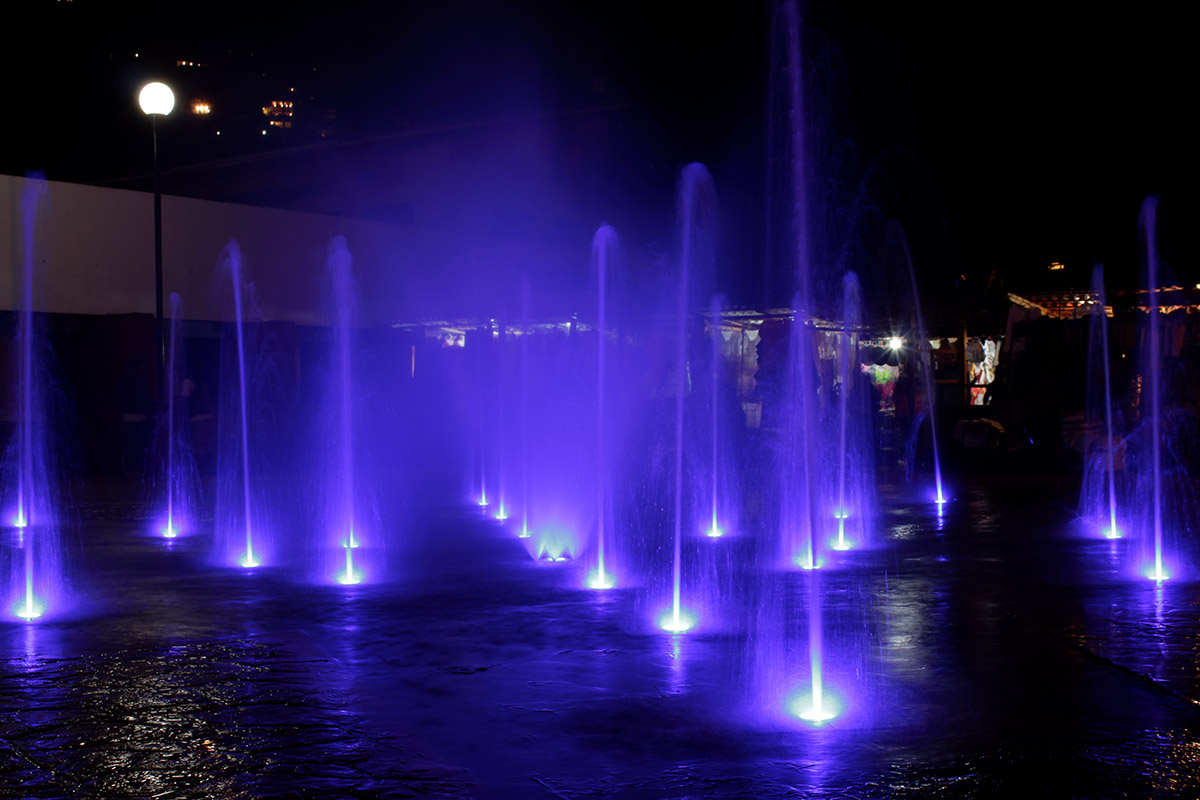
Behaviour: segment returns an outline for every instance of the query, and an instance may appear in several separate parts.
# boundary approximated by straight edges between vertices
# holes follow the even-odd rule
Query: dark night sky
[[[223,80],[250,93],[254,86],[295,81],[338,110],[336,143],[430,127],[612,107],[628,133],[625,163],[610,165],[621,191],[641,198],[648,219],[670,222],[674,179],[683,163],[700,160],[713,171],[732,239],[752,254],[760,223],[765,171],[779,166],[767,155],[768,132],[783,127],[766,109],[780,56],[769,3],[522,2],[270,3],[201,2],[158,4],[154,17],[138,16],[125,5],[89,0],[60,3],[19,0],[9,12],[26,11],[26,34],[11,36],[5,52],[7,137],[0,168],[11,174],[38,170],[55,179],[144,187],[126,178],[147,172],[145,124],[131,99],[151,63],[189,57],[221,65]],[[1052,4],[913,4],[822,0],[802,6],[811,140],[823,156],[817,171],[830,217],[844,217],[856,202],[875,206],[909,228],[915,256],[935,282],[963,272],[976,279],[995,269],[1015,284],[1042,281],[1049,261],[1064,261],[1081,284],[1095,261],[1105,261],[1120,282],[1136,281],[1138,207],[1146,194],[1160,195],[1160,249],[1185,282],[1200,279],[1190,222],[1196,218],[1195,167],[1183,117],[1195,100],[1186,24],[1170,3],[1149,3],[1119,12]],[[192,148],[171,167],[262,152],[263,142],[222,142],[223,150]],[[190,191],[223,199],[219,185]],[[835,235],[854,236],[855,225],[843,221]]]

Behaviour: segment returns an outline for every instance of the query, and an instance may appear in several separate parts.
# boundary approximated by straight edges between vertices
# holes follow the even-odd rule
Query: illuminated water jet
[[[258,567],[262,562],[262,550],[254,533],[255,512],[254,495],[252,491],[254,468],[251,461],[250,388],[249,383],[250,355],[247,344],[247,305],[254,306],[249,295],[254,287],[246,284],[242,254],[237,241],[231,240],[222,252],[220,267],[228,271],[228,279],[233,301],[234,352],[231,357],[233,376],[227,371],[222,377],[223,406],[220,420],[236,420],[234,435],[225,434],[220,440],[229,442],[230,448],[222,448],[218,463],[218,502],[226,505],[217,525],[217,547],[219,556],[245,568]],[[225,384],[227,377],[233,377],[237,388]]]
[[[55,470],[62,427],[54,400],[53,359],[46,340],[37,330],[35,286],[43,271],[35,268],[35,240],[39,210],[50,194],[47,182],[40,178],[25,178],[21,192],[19,225],[22,260],[20,268],[14,263],[12,287],[14,305],[13,360],[17,375],[8,377],[6,384],[16,396],[6,405],[13,428],[4,456],[3,474],[14,479],[15,486],[5,485],[5,503],[11,510],[11,524],[16,533],[16,547],[7,568],[0,572],[0,594],[15,616],[28,621],[42,616],[49,609],[61,608],[65,587],[62,566],[61,538],[56,519],[57,493],[63,483]]]
[[[592,249],[593,266],[595,273],[597,301],[596,336],[596,378],[595,463],[597,563],[593,577],[589,578],[588,585],[594,589],[611,589],[612,581],[607,571],[606,558],[606,548],[608,537],[608,509],[610,500],[608,494],[608,478],[606,458],[606,406],[607,311],[610,259],[616,246],[616,232],[611,226],[602,225],[593,236]]]
[[[1158,258],[1155,234],[1157,199],[1149,197],[1143,202],[1139,220],[1144,239],[1149,311],[1148,317],[1149,333],[1149,381],[1153,485],[1152,504],[1152,524],[1154,565],[1149,579],[1162,582],[1168,578],[1163,566],[1163,521],[1161,415],[1162,411],[1160,366],[1161,350],[1161,312],[1159,304]]]
[[[923,319],[914,265],[907,238],[899,223],[893,221],[888,228],[889,234],[900,248],[906,263],[910,279],[912,294],[912,306],[915,316],[918,338],[917,354],[919,359],[926,395],[926,405],[929,420],[935,487],[935,496],[941,512],[941,504],[946,502],[942,479],[936,416],[937,398],[934,387],[933,365],[930,353],[930,345]],[[913,430],[914,437],[918,431]]]
[[[680,628],[684,619],[681,614],[682,572],[682,550],[684,502],[684,446],[685,400],[688,393],[688,329],[690,294],[689,284],[693,257],[692,249],[697,225],[707,204],[711,204],[715,195],[711,177],[703,164],[693,163],[684,168],[680,177],[678,195],[678,215],[681,232],[681,242],[676,321],[675,384],[673,388],[675,403],[673,554],[672,563],[672,607],[671,628],[664,629],[678,632],[691,626]]]

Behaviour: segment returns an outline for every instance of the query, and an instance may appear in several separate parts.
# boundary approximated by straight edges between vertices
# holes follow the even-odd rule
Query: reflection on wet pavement
[[[416,793],[445,797],[465,796],[462,777],[425,759],[407,755],[378,732],[372,733],[334,697],[309,685],[327,664],[300,661],[257,640],[234,639],[165,647],[161,650],[125,650],[49,660],[33,655],[7,664],[0,686],[0,795],[15,797],[298,797],[344,797],[351,787],[356,798],[408,797]]]
[[[1182,582],[1159,587],[1122,579],[1108,543],[1076,539],[1053,490],[968,488],[940,522],[923,507],[892,502],[882,548],[843,556],[822,575],[830,686],[845,697],[847,713],[815,731],[780,714],[783,698],[803,676],[805,575],[761,570],[734,537],[716,544],[732,555],[717,573],[736,586],[713,592],[705,627],[681,637],[655,631],[656,587],[634,585],[599,594],[581,589],[586,563],[541,566],[504,528],[461,514],[436,520],[394,583],[349,589],[299,585],[278,571],[249,575],[208,565],[204,536],[166,544],[138,533],[143,511],[109,505],[86,515],[79,613],[58,623],[0,625],[0,797],[395,797],[560,798],[813,797],[878,798],[1152,797],[1200,795],[1200,590]]]

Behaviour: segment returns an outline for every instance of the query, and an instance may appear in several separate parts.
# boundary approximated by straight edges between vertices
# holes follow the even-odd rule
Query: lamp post
[[[139,104],[144,113],[150,117],[152,124],[153,148],[153,187],[154,221],[155,273],[155,312],[156,406],[160,403],[164,387],[163,289],[161,223],[161,200],[157,148],[157,119],[170,113],[174,106],[174,94],[166,84],[159,82],[151,82],[142,87],[139,94]]]

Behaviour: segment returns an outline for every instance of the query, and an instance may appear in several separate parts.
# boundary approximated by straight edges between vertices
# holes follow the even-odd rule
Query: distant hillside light
[[[145,85],[139,93],[139,104],[144,113],[148,115],[169,115],[174,106],[174,96],[172,91],[166,84],[159,82],[152,82]]]

